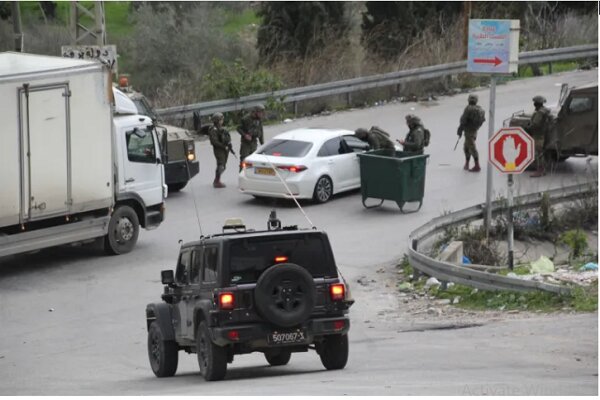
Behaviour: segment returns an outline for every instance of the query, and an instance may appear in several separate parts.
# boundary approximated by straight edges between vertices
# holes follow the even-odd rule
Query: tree
[[[444,29],[462,12],[462,2],[419,2],[413,1],[403,2],[399,1],[391,2],[366,2],[366,10],[362,16],[362,29],[361,42],[371,55],[388,60],[393,59],[406,50],[424,29],[431,28],[437,33],[443,33]]]
[[[305,59],[315,53],[329,41],[333,39],[343,38],[347,32],[350,25],[345,12],[345,6],[343,2],[263,2],[258,13],[263,19],[258,31],[257,44],[260,55],[266,63],[271,63],[279,59],[289,59],[296,58]]]

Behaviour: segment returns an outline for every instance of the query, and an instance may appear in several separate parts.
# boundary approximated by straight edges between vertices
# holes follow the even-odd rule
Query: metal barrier
[[[513,278],[482,271],[487,266],[479,266],[475,269],[436,260],[418,251],[419,243],[439,233],[445,228],[455,225],[461,225],[476,220],[483,219],[485,214],[485,203],[469,208],[438,217],[413,231],[409,236],[409,245],[408,258],[411,265],[419,271],[443,281],[458,283],[485,290],[498,290],[527,291],[542,290],[562,294],[567,294],[571,291],[568,287]],[[546,192],[552,204],[570,201],[595,194],[599,190],[596,182],[550,190]],[[538,207],[544,193],[534,193],[515,198],[514,211]],[[506,211],[506,205],[504,201],[494,201],[492,205],[492,214],[496,215]],[[498,267],[489,266],[490,271]]]
[[[294,88],[246,96],[235,99],[225,99],[155,110],[161,117],[180,118],[190,118],[195,112],[201,115],[209,115],[215,112],[225,112],[243,110],[259,104],[263,104],[269,99],[274,98],[283,103],[292,103],[305,100],[340,94],[349,94],[356,91],[396,85],[405,82],[437,78],[466,72],[466,61],[461,61],[450,63],[370,76],[325,83],[298,88]],[[523,65],[593,57],[598,57],[598,44],[590,44],[570,47],[526,52],[519,53],[519,64]]]

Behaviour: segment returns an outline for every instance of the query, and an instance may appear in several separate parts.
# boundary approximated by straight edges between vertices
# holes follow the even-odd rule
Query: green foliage
[[[587,237],[584,232],[578,229],[570,230],[560,235],[559,241],[567,245],[570,249],[570,259],[577,258],[582,255],[588,246]]]
[[[202,79],[202,89],[205,99],[237,98],[254,93],[269,92],[277,90],[282,87],[281,81],[274,75],[264,68],[260,68],[253,70],[244,65],[243,61],[238,59],[231,63],[225,62],[217,58],[213,59],[209,69]]]
[[[253,24],[257,25],[260,24],[261,20],[257,15],[254,10],[250,9],[246,9],[238,13],[232,13],[227,16],[223,28],[224,33],[229,34],[234,34],[238,33],[247,27]]]
[[[578,287],[573,289],[571,293],[572,300],[570,305],[577,311],[588,312],[592,312],[598,310],[598,281],[594,281],[593,284],[588,287]]]
[[[282,59],[305,59],[316,53],[326,45],[328,41],[345,37],[349,29],[349,21],[346,14],[344,2],[322,2],[318,1],[306,2],[262,2],[258,14],[262,19],[262,23],[258,31],[257,46],[260,55],[267,64]]]

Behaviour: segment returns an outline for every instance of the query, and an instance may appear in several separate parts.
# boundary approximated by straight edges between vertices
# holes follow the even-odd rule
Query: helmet
[[[468,103],[477,104],[478,100],[478,96],[474,94],[470,94],[468,97]]]
[[[539,104],[543,104],[547,101],[546,100],[543,96],[539,95],[536,96],[532,98],[534,105],[535,103]]]
[[[407,114],[405,118],[406,118],[406,122],[409,124],[419,124],[421,121],[419,117],[413,114]]]
[[[361,139],[367,138],[368,132],[366,129],[362,128],[357,128],[355,132],[355,136]]]
[[[213,122],[213,123],[224,119],[224,115],[223,114],[219,112],[215,112],[211,117],[211,119]]]

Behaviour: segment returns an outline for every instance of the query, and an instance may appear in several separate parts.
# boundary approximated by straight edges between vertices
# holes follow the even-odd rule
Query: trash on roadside
[[[517,274],[513,272],[509,272],[506,276],[510,278],[518,278],[518,275]]]
[[[413,285],[409,282],[404,282],[398,285],[398,290],[401,291],[406,292],[404,291],[409,291],[413,289]]]
[[[465,264],[472,264],[471,259],[466,256],[463,255],[462,263]]]
[[[597,263],[589,262],[581,267],[580,270],[581,271],[596,271],[598,270],[598,266]]]
[[[438,286],[442,284],[434,277],[430,277],[426,282],[425,285],[425,289],[428,289],[433,286],[437,285]]]
[[[554,264],[551,260],[544,256],[540,256],[540,258],[530,264],[530,272],[533,273],[546,274],[554,272]]]

